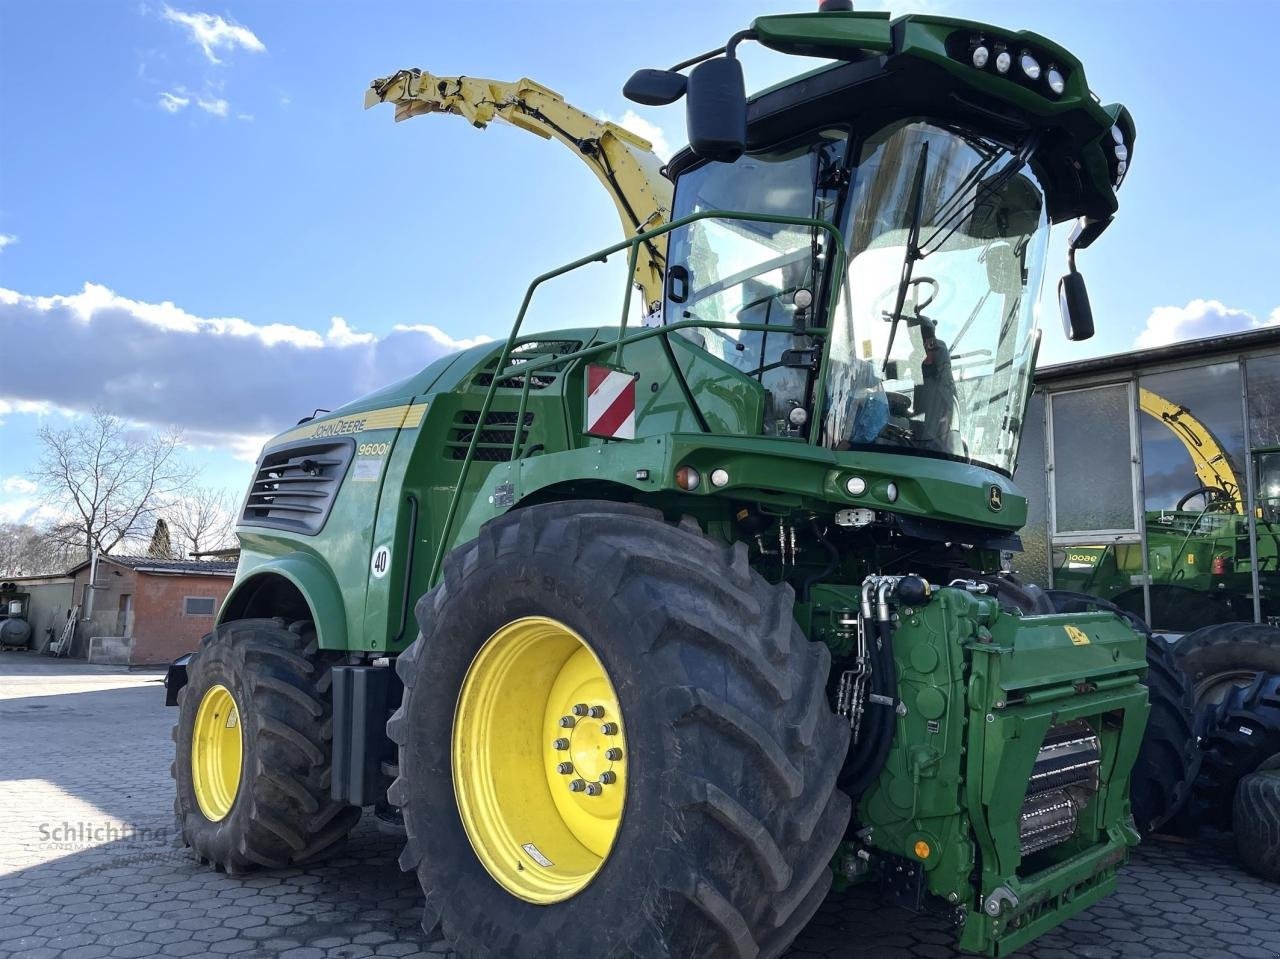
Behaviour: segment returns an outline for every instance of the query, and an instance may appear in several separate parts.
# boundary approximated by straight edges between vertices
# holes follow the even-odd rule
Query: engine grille
[[[1020,846],[1023,857],[1065,842],[1075,834],[1080,811],[1098,790],[1101,754],[1098,736],[1085,720],[1050,726],[1036,759],[1020,815]]]
[[[569,354],[583,347],[581,341],[571,340],[531,340],[516,344],[511,353],[508,364],[515,366],[549,357]],[[542,390],[554,385],[564,371],[566,363],[553,363],[529,375],[529,390]],[[472,380],[472,386],[487,387],[493,382],[496,371],[498,357],[495,356]],[[525,375],[517,374],[499,381],[499,389],[523,389]]]
[[[493,462],[510,460],[512,445],[516,435],[518,413],[509,411],[491,411],[486,416],[477,441],[475,460]],[[444,451],[445,459],[463,460],[480,419],[479,410],[462,410],[455,416]],[[520,428],[522,446],[527,440],[534,418],[533,412],[525,411]]]
[[[259,464],[246,499],[241,521],[245,524],[278,528],[309,534],[318,533],[323,527],[354,450],[354,441],[347,439],[335,442],[296,444],[267,452]]]

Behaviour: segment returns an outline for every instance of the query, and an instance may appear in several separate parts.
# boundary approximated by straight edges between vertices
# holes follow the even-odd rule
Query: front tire
[[[444,580],[417,605],[421,636],[397,662],[406,693],[387,730],[400,747],[400,775],[389,795],[403,810],[408,840],[401,867],[416,870],[426,898],[425,928],[437,925],[460,955],[731,957],[779,955],[817,909],[831,882],[829,863],[849,823],[850,801],[834,787],[850,732],[833,714],[824,692],[831,659],[825,646],[807,641],[793,619],[791,588],[768,584],[749,568],[745,548],[712,542],[691,524],[670,526],[655,511],[617,503],[579,502],[528,507],[494,520],[446,559]],[[572,741],[570,759],[553,745],[564,736],[563,674],[583,652],[600,670],[582,681],[582,707],[601,705],[615,693],[625,770],[592,798],[619,804],[610,841],[585,850],[564,837],[570,819],[528,812],[578,800],[603,771]],[[468,751],[491,755],[491,778],[468,774]],[[548,642],[507,674],[490,665]],[[474,802],[469,795],[488,784],[490,802]],[[585,762],[584,791],[569,785]],[[559,884],[555,896],[527,892]],[[560,760],[575,766],[569,775],[558,772]],[[527,690],[506,683],[523,676]],[[514,793],[507,779],[526,784]],[[474,696],[488,685],[498,693]]]
[[[329,656],[318,651],[314,631],[308,621],[286,626],[283,619],[252,619],[226,622],[204,637],[188,668],[188,682],[178,693],[178,720],[172,734],[177,748],[171,772],[176,782],[175,811],[184,840],[201,860],[233,874],[259,866],[280,868],[317,858],[346,837],[360,816],[360,809],[329,798],[332,738]]]

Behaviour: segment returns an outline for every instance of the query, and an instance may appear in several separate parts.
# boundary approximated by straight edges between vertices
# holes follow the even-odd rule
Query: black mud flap
[[[174,660],[167,669],[164,681],[166,706],[178,706],[177,696],[179,692],[186,684],[188,680],[188,664],[195,653],[188,653]]]
[[[385,795],[389,769],[397,760],[396,748],[385,732],[390,712],[399,704],[404,689],[393,666],[358,666],[332,667],[333,721],[333,740],[331,797],[360,807],[378,803]]]

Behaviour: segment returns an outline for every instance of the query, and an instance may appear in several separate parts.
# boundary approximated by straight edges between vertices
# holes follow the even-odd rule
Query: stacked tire
[[[1183,636],[1174,650],[1178,665],[1191,680],[1195,697],[1195,724],[1202,737],[1203,761],[1195,789],[1192,823],[1234,832],[1242,864],[1264,878],[1280,882],[1280,629],[1263,624],[1229,623],[1205,627]]]

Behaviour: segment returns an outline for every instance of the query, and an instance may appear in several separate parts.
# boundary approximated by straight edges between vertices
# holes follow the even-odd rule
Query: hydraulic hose
[[[813,521],[812,527],[817,540],[825,549],[830,557],[826,566],[819,571],[810,575],[803,580],[800,591],[800,602],[809,602],[809,590],[814,584],[831,575],[838,566],[840,559],[839,553],[835,546],[827,539],[823,531],[818,528],[817,521]]]
[[[856,752],[849,756],[839,777],[839,785],[856,800],[874,783],[882,771],[891,749],[896,729],[897,676],[892,644],[893,629],[888,608],[887,594],[897,583],[887,578],[878,583],[875,625],[878,641],[869,651],[872,669],[870,694],[864,709],[868,710],[863,727],[865,736]],[[870,608],[868,588],[863,589],[863,614]]]

